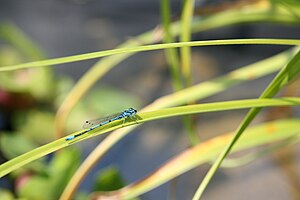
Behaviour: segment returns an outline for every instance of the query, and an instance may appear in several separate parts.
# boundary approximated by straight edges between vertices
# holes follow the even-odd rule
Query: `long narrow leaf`
[[[183,47],[192,46],[208,46],[219,45],[223,45],[254,44],[258,44],[281,45],[300,45],[300,40],[292,39],[263,39],[238,39],[218,40],[200,41],[188,42],[174,43],[162,44],[150,45],[144,46],[123,48],[108,50],[83,54],[51,59],[45,60],[26,63],[9,66],[4,66],[0,67],[0,71],[8,71],[29,68],[56,65],[60,64],[86,60],[93,59],[113,55],[125,53],[139,52],[157,50],[162,49]]]
[[[185,0],[184,2],[181,20],[181,24],[182,28],[181,27],[180,41],[183,42],[189,42],[191,39],[191,26],[194,8],[195,1],[193,0]],[[181,70],[184,80],[184,82],[187,87],[192,85],[192,80],[191,75],[192,71],[191,70],[191,48],[188,46],[183,46],[180,50],[181,66]]]
[[[184,115],[200,113],[220,111],[258,107],[283,106],[296,106],[300,105],[300,98],[284,98],[280,99],[259,99],[241,100],[225,102],[210,103],[198,105],[194,105],[177,107],[159,110],[150,112],[138,113],[136,120],[127,120],[128,122],[123,124],[122,120],[116,121],[101,127],[79,137],[73,141],[66,141],[65,138],[62,138],[50,143],[35,149],[29,152],[8,161],[0,166],[0,177],[1,177],[22,166],[41,157],[58,150],[69,145],[71,145],[88,138],[114,130],[122,127],[136,124],[153,120]],[[81,132],[80,131],[72,134],[77,134]]]

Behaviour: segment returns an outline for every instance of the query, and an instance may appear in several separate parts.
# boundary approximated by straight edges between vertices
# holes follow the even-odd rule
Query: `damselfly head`
[[[124,114],[127,116],[131,116],[136,114],[137,112],[138,111],[133,108],[130,108],[126,110],[125,109]]]

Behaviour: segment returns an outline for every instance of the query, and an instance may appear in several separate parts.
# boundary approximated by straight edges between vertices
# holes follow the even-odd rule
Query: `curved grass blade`
[[[92,137],[96,135],[102,134],[122,127],[136,124],[153,120],[184,115],[200,113],[230,110],[237,109],[241,109],[255,107],[283,106],[295,106],[300,105],[300,98],[282,98],[280,99],[261,99],[257,100],[253,99],[249,100],[243,100],[224,102],[210,103],[206,104],[185,106],[170,108],[156,111],[141,113],[136,114],[137,118],[138,119],[134,120],[129,119],[124,124],[122,120],[116,121],[92,130],[87,134],[78,137],[70,142],[66,141],[65,138],[62,138],[50,143],[35,149],[29,152],[10,160],[1,165],[0,166],[0,177],[1,177],[22,166],[41,157],[58,150],[67,146],[78,142],[84,139]],[[81,131],[74,133],[75,134],[79,134]]]
[[[300,40],[294,39],[266,39],[260,38],[258,39],[239,39],[217,40],[202,41],[184,42],[176,43],[160,44],[150,45],[135,47],[130,47],[124,48],[114,49],[83,54],[63,57],[59,58],[55,58],[46,60],[30,62],[26,63],[9,66],[4,66],[0,67],[0,71],[9,71],[30,68],[46,66],[55,65],[74,62],[104,57],[107,56],[125,53],[131,53],[156,50],[162,49],[183,47],[196,46],[210,46],[221,45],[256,44],[281,45],[292,45],[290,46],[300,45]]]
[[[177,49],[173,49],[169,48],[171,49],[166,49],[165,52],[166,61],[170,70],[171,77],[174,91],[178,91],[178,90],[182,89],[182,85],[180,72],[179,67],[179,60],[178,58]],[[161,0],[160,2],[161,16],[162,25],[164,34],[163,35],[163,42],[166,43],[170,43],[174,42],[174,29],[172,35],[170,23],[171,23],[171,11],[170,0]],[[193,24],[191,25],[195,25],[195,20]],[[193,31],[193,27],[191,30]]]
[[[182,30],[180,34],[180,41],[182,42],[186,42],[191,41],[191,26],[194,10],[195,1],[193,0],[185,0],[184,3],[182,11],[181,22]],[[181,47],[180,50],[180,62],[182,78],[183,78],[184,87],[189,87],[193,85],[192,76],[191,55],[191,47]],[[190,116],[186,116],[183,118],[183,122],[186,132],[187,136],[189,139],[191,144],[194,145],[198,144],[200,142],[200,138],[197,134],[195,127],[196,127],[192,117]],[[192,104],[196,102],[188,102],[188,104]]]
[[[182,12],[181,21],[182,30],[180,36],[180,41],[183,42],[187,42],[191,40],[191,26],[194,8],[195,0],[185,0],[184,3]],[[181,68],[181,70],[186,87],[188,87],[192,85],[192,81],[191,72],[192,74],[191,67],[191,48],[187,46],[184,46],[180,48]]]

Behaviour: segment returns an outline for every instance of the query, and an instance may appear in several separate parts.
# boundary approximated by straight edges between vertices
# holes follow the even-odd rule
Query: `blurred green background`
[[[159,1],[148,0],[136,1],[123,0],[113,1],[78,0],[55,0],[47,1],[29,0],[25,1],[9,0],[0,0],[0,66],[11,65],[31,61],[115,48],[119,44],[130,38],[153,28],[160,23],[160,14]],[[55,139],[54,134],[54,117],[58,107],[76,82],[97,60],[91,60],[53,66],[0,73],[0,137],[1,163]],[[161,96],[172,92],[170,77],[163,53],[159,51],[140,53],[128,59],[108,73],[83,99],[73,112],[66,126],[67,134],[80,129],[85,120],[117,112],[129,107],[139,108]],[[153,170],[164,161],[180,152],[188,146],[189,142],[185,135],[180,119],[168,119],[145,124],[142,129],[135,130],[140,134],[131,134],[119,143],[109,152],[100,165],[95,168],[81,185],[77,199],[85,199],[87,194],[96,190],[112,190],[137,180]],[[68,180],[82,161],[103,138],[100,136],[66,149],[60,153],[51,155],[27,165],[0,180],[0,199],[12,199],[17,196],[35,199],[57,199]],[[240,168],[219,171],[205,194],[204,199],[294,199],[291,191],[299,181],[291,185],[288,169],[270,155]],[[192,61],[194,68],[194,82],[197,83],[217,76],[288,49],[284,46],[250,45],[252,46],[228,46],[193,48]],[[260,24],[245,24],[194,34],[193,40],[237,38],[299,38],[300,27],[262,23]],[[232,111],[224,113],[212,113],[200,118],[198,125],[205,139],[232,130],[239,124],[246,111]],[[245,85],[236,86],[225,92],[206,99],[205,102],[257,97],[273,76],[268,76]],[[209,165],[205,165],[187,173],[177,180],[177,199],[190,199],[194,191]],[[171,184],[166,184],[143,195],[141,199],[166,199]],[[172,1],[173,20],[179,19],[183,1]],[[217,7],[221,4],[217,1],[196,1],[196,7],[208,6]],[[295,147],[299,155],[299,145]],[[300,162],[296,160],[298,168]]]

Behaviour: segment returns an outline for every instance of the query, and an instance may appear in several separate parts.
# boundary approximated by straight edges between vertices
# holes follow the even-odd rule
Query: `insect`
[[[122,112],[114,114],[101,118],[94,120],[88,120],[84,122],[83,128],[88,129],[86,130],[74,135],[69,136],[64,140],[69,141],[75,139],[75,138],[91,131],[97,128],[114,121],[123,119],[123,123],[125,122],[126,118],[130,117],[128,118],[134,119],[137,112],[138,111],[133,108],[128,108]]]

